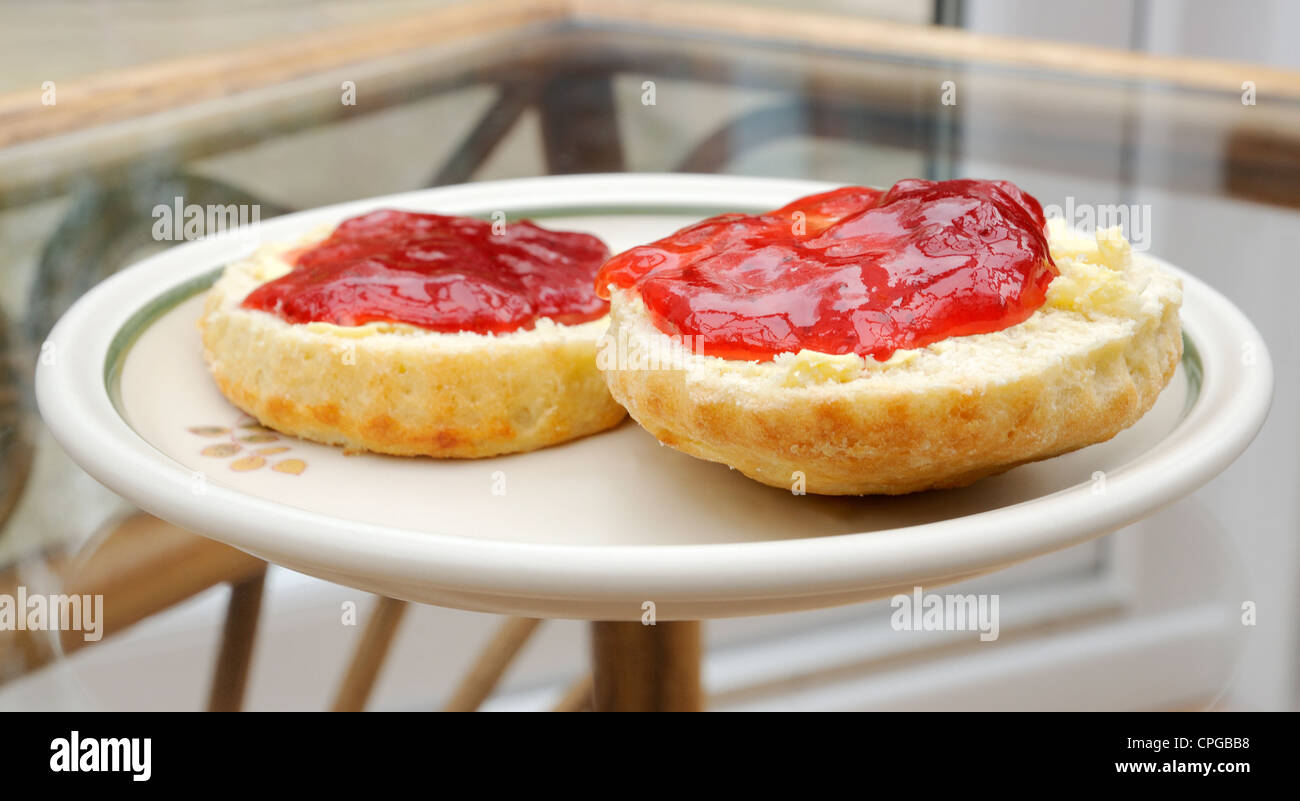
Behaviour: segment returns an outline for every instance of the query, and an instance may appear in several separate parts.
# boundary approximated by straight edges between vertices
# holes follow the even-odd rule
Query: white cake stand
[[[530,179],[454,186],[332,206],[264,222],[254,236],[235,234],[178,246],[118,274],[81,298],[52,331],[36,375],[41,414],[59,442],[93,477],[153,514],[291,569],[398,599],[504,614],[638,622],[652,603],[658,622],[793,611],[857,602],[982,574],[1116,530],[1190,492],[1221,471],[1247,447],[1266,417],[1272,393],[1272,368],[1265,343],[1241,311],[1203,282],[1173,267],[1183,280],[1186,356],[1171,384],[1147,417],[1109,442],[987,479],[970,488],[894,498],[801,497],[759,485],[722,466],[696,460],[659,445],[635,424],[541,452],[475,461],[442,461],[357,455],[244,427],[249,421],[221,397],[205,371],[195,324],[202,292],[224,265],[250,252],[259,240],[281,240],[378,206],[478,215],[502,211],[600,235],[616,250],[658,237],[712,212],[769,209],[829,186],[812,182],[695,175],[606,175]],[[597,642],[641,660],[674,629],[661,623],[650,634],[638,623],[606,626]]]

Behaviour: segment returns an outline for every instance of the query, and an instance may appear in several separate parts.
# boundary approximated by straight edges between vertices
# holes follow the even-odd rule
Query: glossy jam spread
[[[1044,301],[1047,288],[1057,272],[1049,251],[1042,209],[1037,201],[1009,182],[972,180],[930,181],[905,179],[886,191],[853,186],[803,198],[781,209],[761,215],[728,214],[704,220],[656,242],[629,250],[608,261],[597,278],[599,292],[606,295],[609,285],[638,291],[654,323],[663,333],[695,337],[694,344],[706,354],[736,360],[769,360],[777,354],[808,349],[831,354],[855,353],[884,361],[899,349],[921,347],[948,337],[993,332],[1026,320]]]
[[[270,312],[291,323],[324,322],[351,327],[375,321],[406,323],[439,332],[503,333],[530,328],[543,316],[565,325],[591,321],[606,314],[608,303],[594,293],[594,276],[609,253],[602,240],[587,234],[547,230],[526,221],[497,226],[479,219],[389,210],[381,210],[343,221],[326,240],[290,256],[292,271],[253,290],[241,305]]]

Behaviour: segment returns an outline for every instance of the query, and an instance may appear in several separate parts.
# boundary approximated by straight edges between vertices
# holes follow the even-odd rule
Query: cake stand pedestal
[[[668,621],[649,625],[638,622],[595,622],[591,624],[593,675],[593,706],[596,711],[700,711],[704,707],[700,677],[701,655],[701,627],[698,621]]]

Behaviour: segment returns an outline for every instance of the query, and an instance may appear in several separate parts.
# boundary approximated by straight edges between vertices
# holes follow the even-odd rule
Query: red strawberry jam
[[[602,240],[587,234],[546,230],[528,221],[507,224],[493,232],[493,224],[479,219],[391,210],[380,210],[343,221],[327,239],[290,257],[295,267],[285,275],[258,287],[245,298],[242,307],[270,312],[291,323],[325,322],[343,326],[356,326],[375,321],[405,323],[440,332],[504,333],[533,327],[540,317],[566,325],[596,320],[607,312],[608,303],[595,294],[594,277],[609,253]]]
[[[670,335],[690,336],[703,353],[733,360],[771,360],[776,354],[807,349],[833,354],[854,353],[884,361],[897,350],[921,347],[949,337],[994,332],[1022,322],[1044,303],[1047,287],[1057,274],[1044,232],[1045,220],[1039,203],[1010,182],[973,180],[902,180],[887,191],[852,186],[802,198],[776,211],[758,215],[728,214],[704,220],[661,240],[623,252],[606,263],[597,277],[598,289],[606,298],[609,286],[638,291],[656,327]]]

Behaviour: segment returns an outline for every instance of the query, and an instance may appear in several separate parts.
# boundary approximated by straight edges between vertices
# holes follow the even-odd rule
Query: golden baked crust
[[[436,333],[406,325],[374,324],[349,328],[320,323],[292,325],[269,313],[239,307],[250,290],[290,269],[281,256],[288,246],[271,244],[246,261],[231,265],[210,291],[199,323],[206,360],[220,390],[231,402],[270,428],[309,440],[389,454],[473,458],[531,450],[602,431],[617,424],[626,412],[613,401],[594,363],[595,345],[606,324],[605,319],[568,327],[544,319],[532,330],[500,335]]]
[[[935,488],[959,487],[1026,462],[1044,459],[1111,438],[1148,411],[1182,359],[1181,289],[1176,278],[1132,252],[1116,231],[1101,232],[1093,242],[1053,225],[1053,254],[1062,272],[1049,290],[1048,303],[1023,323],[996,333],[950,338],[921,349],[901,351],[885,363],[816,353],[785,354],[768,363],[730,361],[699,355],[653,327],[638,296],[612,287],[611,326],[597,358],[613,395],[639,423],[663,443],[700,458],[729,464],[762,484],[820,494],[899,494]]]

